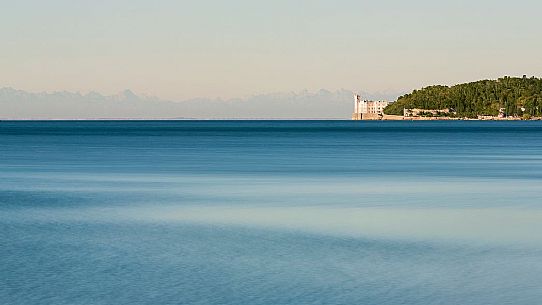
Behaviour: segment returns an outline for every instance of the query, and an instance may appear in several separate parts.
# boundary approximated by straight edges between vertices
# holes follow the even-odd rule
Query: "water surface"
[[[542,122],[366,122],[332,121],[2,121],[0,131],[0,304],[467,304],[538,304],[542,297],[542,225]]]

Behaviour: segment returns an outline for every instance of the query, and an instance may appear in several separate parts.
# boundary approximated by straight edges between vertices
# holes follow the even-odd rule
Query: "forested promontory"
[[[496,80],[484,80],[451,86],[430,86],[399,97],[397,101],[384,109],[385,114],[402,115],[404,109],[452,109],[456,111],[450,115],[460,117],[475,117],[479,115],[486,115],[497,116],[502,109],[507,116],[542,116],[542,79],[533,77],[529,78],[525,77],[520,78],[507,76]]]

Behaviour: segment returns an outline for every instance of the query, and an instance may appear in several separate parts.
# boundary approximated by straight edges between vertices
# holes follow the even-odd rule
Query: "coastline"
[[[542,120],[542,117],[533,117],[529,119],[524,119],[520,117],[503,117],[505,118],[497,117],[479,116],[478,118],[456,117],[424,117],[420,116],[416,117],[409,117],[394,115],[387,115],[385,114],[380,116],[374,115],[363,116],[359,119],[353,118],[353,120],[372,120],[395,121],[538,121]]]

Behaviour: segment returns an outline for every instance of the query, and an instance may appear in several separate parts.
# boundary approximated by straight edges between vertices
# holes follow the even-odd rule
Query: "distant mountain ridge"
[[[84,94],[65,91],[34,93],[7,87],[0,89],[0,119],[180,119],[184,118],[205,119],[235,119],[264,118],[291,119],[297,118],[308,119],[314,118],[331,119],[348,119],[352,110],[352,97],[354,93],[349,90],[328,91],[324,89],[314,92],[305,91],[296,92],[261,94],[244,98],[230,99],[218,99],[198,98],[182,101],[175,101],[163,100],[156,97],[136,94],[130,90],[125,90],[115,95],[103,95],[94,91]],[[401,94],[387,93],[379,93],[373,94],[361,92],[365,99],[394,99]]]

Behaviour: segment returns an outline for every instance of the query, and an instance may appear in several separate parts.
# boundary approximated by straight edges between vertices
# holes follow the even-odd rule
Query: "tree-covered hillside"
[[[485,80],[452,86],[430,86],[399,97],[398,101],[385,108],[385,114],[403,115],[403,108],[438,109],[452,108],[456,110],[456,116],[463,117],[475,117],[479,115],[499,115],[499,108],[505,108],[505,114],[509,116],[520,116],[525,115],[542,116],[542,79],[533,77],[525,78],[504,77],[497,80]]]

